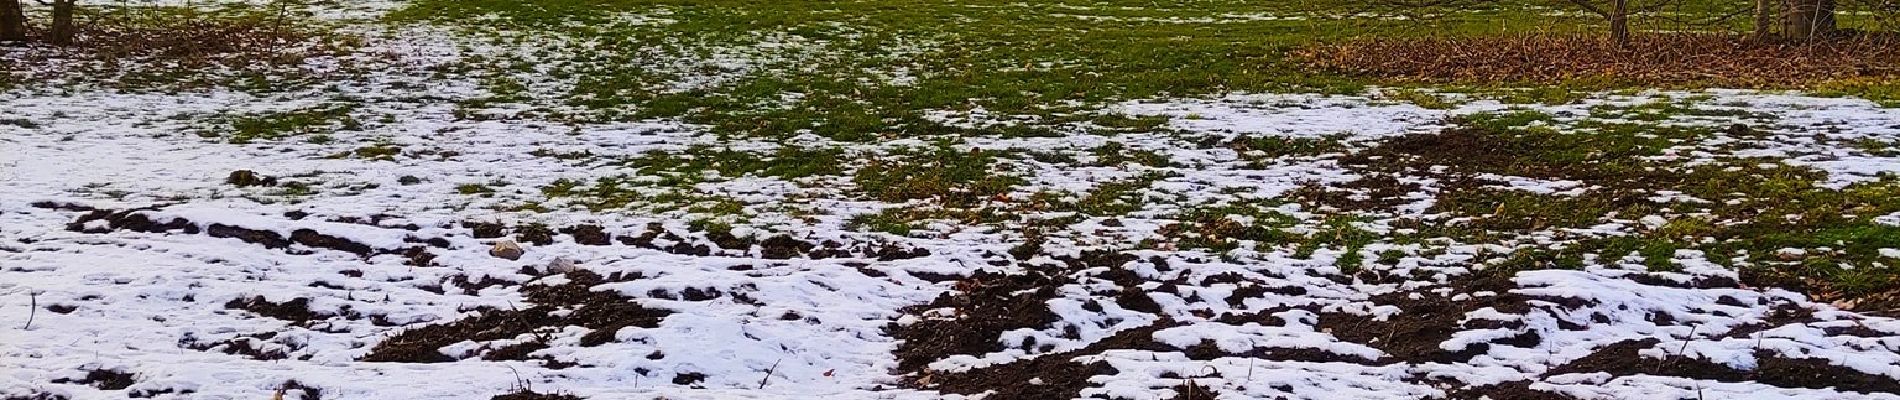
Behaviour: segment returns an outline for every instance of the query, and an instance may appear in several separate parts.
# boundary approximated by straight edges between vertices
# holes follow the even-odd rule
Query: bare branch
[[[1588,0],[1566,0],[1569,2],[1580,7],[1587,11],[1591,12],[1606,18],[1611,18],[1615,17],[1611,14],[1593,4]]]

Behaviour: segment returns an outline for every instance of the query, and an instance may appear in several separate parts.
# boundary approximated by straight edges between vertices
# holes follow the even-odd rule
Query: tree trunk
[[[1751,38],[1757,40],[1765,40],[1769,38],[1772,33],[1772,27],[1774,19],[1774,0],[1756,0],[1756,13],[1754,23],[1754,30]]]
[[[0,42],[17,41],[26,41],[24,10],[19,0],[0,0]]]
[[[1785,0],[1783,13],[1784,23],[1784,36],[1795,39],[1803,39],[1822,38],[1834,33],[1836,26],[1835,12],[1836,6],[1836,0]]]
[[[74,30],[73,17],[76,0],[56,0],[53,4],[51,29],[47,40],[52,44],[62,46],[72,45]]]
[[[1622,47],[1629,45],[1631,35],[1628,20],[1629,16],[1628,7],[1628,0],[1614,0],[1613,9],[1610,19],[1613,40],[1617,46]]]

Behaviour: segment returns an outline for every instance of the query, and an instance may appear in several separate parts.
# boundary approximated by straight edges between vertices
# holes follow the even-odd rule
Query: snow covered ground
[[[222,89],[154,93],[21,87],[0,94],[0,380],[0,399],[259,399],[285,388],[289,399],[478,399],[524,390],[597,399],[797,398],[884,399],[984,398],[1583,399],[1900,399],[1900,324],[1886,311],[1776,287],[1758,287],[1724,256],[1684,247],[1663,255],[1664,270],[1626,252],[1594,255],[1578,268],[1504,268],[1510,255],[1574,245],[1585,239],[1636,236],[1716,212],[1681,205],[1721,201],[1655,190],[1653,214],[1596,216],[1584,227],[1539,226],[1495,238],[1417,234],[1416,220],[1486,220],[1438,204],[1462,189],[1523,192],[1551,202],[1609,188],[1611,180],[1456,171],[1461,164],[1393,171],[1356,158],[1395,142],[1458,130],[1458,117],[1529,110],[1553,117],[1523,126],[1588,131],[1587,121],[1716,128],[1633,159],[1673,166],[1771,164],[1820,174],[1801,190],[1879,190],[1900,168],[1900,153],[1851,147],[1847,143],[1900,143],[1900,111],[1862,100],[1734,91],[1604,94],[1570,105],[1509,105],[1482,99],[1437,110],[1365,96],[1250,94],[1134,101],[1102,106],[1103,115],[1170,116],[1161,131],[1109,135],[1082,124],[1065,136],[949,138],[955,152],[998,151],[989,172],[1023,178],[985,203],[1011,213],[999,223],[929,198],[882,200],[852,176],[873,158],[905,159],[945,138],[851,142],[812,137],[773,141],[724,135],[714,127],[667,119],[607,123],[469,117],[462,101],[494,95],[476,79],[426,72],[472,53],[525,50],[455,44],[454,32],[418,30],[371,35],[366,53],[396,56],[380,71],[332,88],[261,94]],[[565,183],[671,179],[631,161],[655,151],[689,155],[698,146],[740,149],[757,158],[790,147],[842,149],[841,172],[799,177],[705,173],[682,202],[660,201],[680,188],[635,185],[636,206],[601,210],[547,189]],[[311,110],[341,102],[362,125],[324,130],[324,139],[226,140],[220,116]],[[1037,206],[1037,195],[1075,202],[1132,180],[1129,209],[1078,211]],[[911,209],[944,213],[913,219],[904,234],[866,229],[860,215]],[[1672,101],[1700,110],[1653,120],[1603,113]],[[1300,152],[1232,144],[1259,138],[1338,146]],[[1393,200],[1393,207],[1343,212],[1330,206],[1368,200]],[[1342,200],[1292,201],[1312,189],[1351,192]],[[1390,175],[1407,190],[1397,195],[1359,184]],[[1847,267],[1884,272],[1900,249],[1876,248],[1886,259]],[[504,240],[526,248],[517,260],[489,254]],[[1108,162],[1147,151],[1168,163]],[[338,14],[354,18],[398,7],[377,5]],[[1892,223],[1899,211],[1852,217]],[[1789,259],[1831,249],[1786,249]],[[705,211],[708,203],[733,204],[737,211]],[[1207,238],[1233,247],[1192,245]]]

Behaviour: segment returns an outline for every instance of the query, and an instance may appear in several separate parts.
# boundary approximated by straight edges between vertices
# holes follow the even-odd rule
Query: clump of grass
[[[261,140],[272,140],[299,135],[327,133],[336,130],[353,130],[362,128],[361,122],[351,116],[357,106],[345,103],[318,106],[292,110],[218,116],[211,119],[215,127],[204,130],[201,134],[212,137],[221,137],[234,144],[246,144]]]
[[[854,230],[887,233],[906,237],[914,228],[914,221],[907,218],[904,212],[900,210],[886,210],[876,213],[862,214],[854,216],[847,222],[847,228]]]
[[[1592,119],[1620,119],[1651,122],[1668,120],[1679,117],[1723,117],[1750,120],[1769,121],[1776,118],[1773,114],[1756,112],[1745,109],[1727,109],[1699,107],[1692,101],[1657,101],[1630,106],[1594,105],[1590,110]]]
[[[1561,85],[1545,85],[1526,88],[1511,88],[1489,91],[1488,96],[1508,104],[1529,104],[1560,105],[1576,103],[1589,97],[1591,91],[1579,88],[1572,88]]]
[[[1204,249],[1220,252],[1236,249],[1245,241],[1264,246],[1302,241],[1302,236],[1288,231],[1298,220],[1289,215],[1251,205],[1231,205],[1227,206],[1195,208],[1183,211],[1174,218],[1177,222],[1165,226],[1156,233],[1161,237],[1172,239],[1175,247],[1185,249]],[[1162,243],[1151,238],[1143,243],[1145,247],[1156,247]]]
[[[1384,99],[1408,103],[1427,109],[1446,110],[1455,108],[1461,103],[1449,99],[1445,96],[1437,93],[1415,89],[1392,89],[1379,92],[1379,96]]]
[[[774,177],[788,179],[816,176],[839,175],[843,170],[843,151],[839,149],[810,149],[792,146],[782,147],[770,153],[762,153],[713,148],[700,146],[678,153],[659,151],[650,152],[638,157],[615,162],[620,165],[637,169],[644,175],[667,176],[667,185],[688,184],[704,180],[710,172],[726,178],[749,176]]]
[[[1863,138],[1852,142],[1853,147],[1872,156],[1889,157],[1900,156],[1900,141],[1884,140],[1869,138]]]
[[[1147,197],[1140,192],[1150,187],[1155,182],[1165,177],[1160,174],[1149,174],[1136,178],[1102,183],[1086,194],[1074,204],[1073,210],[1083,214],[1108,217],[1125,215],[1142,209]]]
[[[637,181],[634,177],[627,176],[600,177],[591,184],[577,180],[563,178],[559,179],[540,189],[544,196],[551,198],[568,198],[592,210],[599,211],[624,208],[650,200],[650,196],[643,193],[642,189],[651,185]]]
[[[1359,93],[1373,80],[1314,73],[1284,58],[1289,45],[1371,32],[1402,34],[1418,31],[1416,22],[1369,20],[1248,21],[1244,23],[1148,23],[1140,18],[1196,17],[1222,21],[1231,13],[1308,7],[1272,4],[1207,2],[1156,8],[1051,12],[1050,5],[992,0],[959,3],[869,2],[844,3],[629,0],[569,0],[528,4],[489,0],[467,1],[428,0],[414,3],[390,15],[395,21],[434,21],[537,35],[550,31],[588,40],[586,49],[571,56],[549,51],[564,63],[483,62],[500,70],[552,67],[554,74],[581,78],[558,102],[584,110],[582,118],[612,120],[676,118],[739,136],[784,138],[807,134],[848,141],[939,135],[1049,136],[1065,125],[1112,132],[1154,131],[1166,118],[1117,116],[1083,111],[1110,101],[1187,96],[1234,91],[1304,91],[1326,93]],[[1447,31],[1485,32],[1549,21],[1533,13],[1488,13],[1433,20]],[[1025,116],[1034,122],[971,127],[940,124],[920,115],[929,111],[979,108],[997,115]],[[652,61],[704,59],[706,53],[744,53],[764,50],[754,68],[729,68],[709,63]],[[620,16],[662,13],[668,24],[622,23]],[[1075,30],[1077,13],[1111,13],[1085,30]],[[514,93],[519,84],[496,80],[493,93]],[[1330,1],[1318,7],[1345,12],[1353,7]],[[714,82],[682,89],[676,82]]]
[[[472,195],[490,196],[495,193],[495,189],[489,185],[477,183],[469,183],[467,184],[461,184],[456,187],[457,192],[461,194]]]
[[[1110,142],[1090,150],[1100,164],[1113,166],[1128,163],[1132,163],[1152,167],[1172,167],[1177,166],[1169,157],[1151,150],[1133,150],[1119,142]]]
[[[988,200],[1011,191],[1014,187],[1025,182],[1022,178],[1008,174],[994,166],[999,153],[982,150],[959,150],[947,145],[940,145],[932,148],[901,151],[896,156],[874,159],[855,173],[853,180],[859,190],[880,201],[897,202],[921,199],[935,199],[947,205],[969,205]]]
[[[1347,158],[1343,163],[1363,172],[1435,175],[1443,186],[1429,211],[1435,218],[1393,221],[1393,228],[1410,229],[1425,237],[1447,237],[1476,242],[1495,241],[1530,233],[1617,223],[1637,227],[1639,219],[1663,217],[1661,225],[1630,228],[1629,235],[1578,240],[1561,247],[1519,250],[1492,262],[1498,269],[1580,268],[1589,264],[1638,264],[1654,271],[1679,270],[1678,252],[1691,249],[1740,270],[1746,284],[1796,289],[1825,300],[1854,299],[1865,304],[1900,304],[1900,274],[1882,266],[1895,262],[1879,254],[1881,248],[1900,248],[1900,228],[1873,222],[1873,217],[1900,212],[1900,204],[1888,200],[1900,194],[1900,178],[1891,177],[1834,188],[1816,185],[1828,175],[1814,168],[1782,165],[1771,160],[1735,157],[1696,161],[1654,157],[1671,147],[1710,136],[1710,129],[1589,120],[1564,122],[1538,115],[1506,114],[1461,119],[1460,126],[1432,135],[1400,137]],[[1577,180],[1583,189],[1561,194],[1534,193],[1475,178],[1478,173]],[[1665,191],[1694,200],[1663,202],[1654,198]],[[1599,112],[1595,118],[1625,118],[1621,110]],[[1780,249],[1800,249],[1804,255],[1792,258],[1776,254]],[[1743,114],[1720,114],[1720,118],[1753,118]],[[1664,110],[1677,106],[1657,105],[1648,108]]]
[[[1322,137],[1248,136],[1235,138],[1227,146],[1239,153],[1243,158],[1256,164],[1270,163],[1283,158],[1302,156],[1314,156],[1342,151],[1346,148],[1343,135]]]
[[[386,161],[395,159],[395,157],[402,154],[403,147],[390,143],[376,143],[361,147],[335,155],[331,158],[354,158],[370,160],[382,160]]]

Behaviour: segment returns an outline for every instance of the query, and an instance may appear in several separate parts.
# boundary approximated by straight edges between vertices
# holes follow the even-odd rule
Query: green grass
[[[1357,167],[1385,171],[1417,171],[1452,160],[1460,161],[1448,171],[1459,177],[1482,173],[1580,180],[1588,189],[1569,194],[1542,194],[1490,185],[1456,184],[1439,193],[1431,210],[1442,218],[1394,223],[1425,237],[1446,237],[1475,242],[1490,242],[1536,232],[1587,227],[1657,215],[1670,215],[1662,226],[1635,228],[1632,235],[1585,239],[1561,246],[1527,249],[1502,256],[1501,269],[1582,268],[1591,255],[1600,263],[1614,264],[1628,256],[1652,270],[1677,270],[1677,250],[1700,250],[1709,260],[1738,267],[1750,284],[1781,286],[1834,296],[1863,296],[1900,290],[1900,275],[1879,266],[1895,262],[1878,254],[1882,248],[1900,248],[1900,227],[1876,224],[1872,218],[1899,212],[1900,178],[1890,177],[1835,189],[1816,185],[1827,175],[1813,168],[1780,165],[1773,159],[1728,157],[1701,163],[1651,158],[1667,147],[1692,142],[1709,134],[1707,129],[1609,122],[1588,118],[1577,121],[1555,121],[1546,116],[1519,113],[1462,118],[1462,126],[1437,135],[1478,135],[1479,152],[1443,158],[1422,157],[1389,159]],[[1649,198],[1667,190],[1701,200],[1688,203],[1658,203]],[[1787,260],[1775,253],[1782,249],[1802,249],[1810,255]],[[1743,119],[1757,118],[1744,113],[1702,113]],[[1627,118],[1621,112],[1598,112],[1595,118]],[[1391,155],[1376,148],[1368,153]],[[1410,140],[1429,143],[1429,137]]]
[[[706,232],[728,232],[762,207],[704,191],[701,184],[748,177],[776,179],[847,200],[893,203],[882,211],[848,217],[848,230],[918,236],[946,221],[1044,238],[1085,219],[1153,218],[1166,223],[1143,248],[1196,249],[1217,253],[1285,252],[1295,257],[1336,254],[1333,264],[1348,274],[1398,264],[1411,250],[1378,250],[1391,243],[1444,252],[1444,245],[1522,243],[1528,236],[1667,215],[1663,226],[1484,256],[1475,261],[1501,269],[1574,268],[1631,260],[1653,270],[1678,269],[1678,251],[1700,251],[1737,266],[1753,281],[1861,295],[1900,288],[1893,274],[1873,272],[1880,248],[1900,248],[1900,229],[1870,222],[1871,217],[1900,211],[1900,182],[1877,181],[1834,190],[1813,185],[1826,177],[1810,168],[1760,166],[1777,160],[1731,158],[1700,166],[1661,157],[1719,134],[1724,127],[1679,127],[1668,123],[1703,119],[1772,125],[1774,117],[1692,98],[1590,108],[1583,116],[1510,111],[1452,119],[1449,131],[1369,141],[1336,136],[1211,135],[1170,131],[1167,118],[1104,112],[1116,103],[1250,92],[1361,94],[1376,86],[1383,100],[1442,110],[1486,98],[1516,104],[1572,104],[1612,85],[1586,82],[1532,87],[1507,83],[1437,87],[1310,71],[1287,55],[1299,46],[1357,37],[1462,36],[1537,31],[1574,32],[1599,28],[1593,18],[1553,18],[1513,4],[1423,22],[1360,18],[1309,18],[1354,9],[1352,2],[1059,0],[1051,2],[980,0],[751,1],[747,0],[418,0],[388,18],[390,22],[447,24],[524,53],[478,56],[436,71],[444,79],[472,78],[487,90],[482,96],[453,100],[457,119],[509,119],[564,124],[661,120],[688,123],[717,136],[718,144],[624,156],[525,148],[529,154],[589,168],[618,168],[611,176],[537,183],[539,194],[519,211],[577,208],[591,211],[685,214]],[[1189,196],[1156,189],[1157,182],[1193,175],[1188,165],[1151,145],[1232,149],[1246,168],[1264,169],[1290,162],[1338,162],[1362,176],[1435,178],[1428,215],[1389,220],[1392,210],[1288,210],[1295,198],[1259,199],[1230,192],[1215,204],[1187,204]],[[219,118],[220,135],[238,143],[303,136],[314,143],[366,123],[350,106],[340,105]],[[1030,186],[1026,167],[1107,167],[1135,173],[1077,192]],[[971,150],[978,140],[1077,135],[1100,135],[1108,143],[1094,148]],[[1471,177],[1483,174],[1580,181],[1586,189],[1566,194],[1539,194]],[[1892,82],[1843,82],[1818,88],[1821,94],[1900,98]],[[346,157],[392,160],[404,150],[389,144],[353,144]],[[461,184],[455,190],[468,196],[503,196],[503,184]],[[1893,142],[1841,143],[1866,154],[1892,154]],[[1682,204],[1650,201],[1661,190],[1706,200]],[[1789,261],[1773,256],[1779,248],[1808,249],[1811,256]],[[1375,187],[1335,187],[1343,197],[1378,195]],[[1372,232],[1367,222],[1379,220],[1404,231]],[[1301,16],[1307,19],[1249,20],[1234,15]]]
[[[695,182],[710,172],[728,178],[755,176],[791,179],[813,176],[837,175],[843,171],[844,153],[837,149],[810,149],[786,146],[771,152],[750,152],[700,146],[691,148],[679,153],[660,151],[649,152],[641,156],[611,163],[616,165],[638,169],[641,175],[665,175],[683,182]]]
[[[1010,192],[1015,186],[1023,184],[1024,179],[999,170],[994,166],[998,153],[984,150],[962,150],[943,145],[934,147],[899,151],[892,157],[872,159],[869,164],[857,170],[852,179],[859,190],[869,197],[880,201],[897,202],[928,199],[951,205],[972,205]]]
[[[501,43],[534,43],[533,54],[469,60],[465,72],[480,77],[493,95],[464,103],[468,119],[492,118],[474,111],[509,102],[535,105],[527,115],[574,121],[610,121],[673,118],[712,127],[713,132],[737,137],[786,139],[803,133],[844,141],[871,141],[901,137],[1050,136],[1079,123],[1103,131],[1148,131],[1160,125],[1154,118],[1136,119],[1088,112],[1111,102],[1235,92],[1361,93],[1371,85],[1383,86],[1386,99],[1442,109],[1459,104],[1438,93],[1459,93],[1513,103],[1566,104],[1611,87],[1589,82],[1561,85],[1478,84],[1437,87],[1312,71],[1289,57],[1290,51],[1304,45],[1357,37],[1473,36],[1528,32],[1597,32],[1604,22],[1594,17],[1553,17],[1530,5],[1570,10],[1563,2],[1515,0],[1420,21],[1330,17],[1363,10],[1360,3],[1334,0],[1313,2],[1073,0],[1028,3],[1002,0],[919,1],[915,0],[813,1],[560,0],[525,2],[501,0],[421,0],[388,16],[392,23],[434,22],[467,27],[470,33],[494,34]],[[1033,123],[946,125],[925,117],[928,112],[964,112],[979,109],[991,115],[1032,117]],[[1891,82],[1834,83],[1822,91],[1881,99],[1900,98]],[[577,78],[571,86],[534,88],[516,73],[545,70],[548,75]],[[537,103],[527,92],[538,91],[550,100]],[[1299,17],[1275,20],[1250,20],[1247,16]],[[562,38],[589,41],[583,49]],[[716,59],[748,59],[738,65]]]
[[[1239,153],[1241,157],[1255,164],[1269,163],[1290,157],[1301,156],[1314,156],[1338,152],[1346,148],[1342,137],[1307,138],[1279,136],[1245,136],[1236,138],[1227,146]]]
[[[1179,249],[1203,249],[1220,252],[1236,249],[1242,245],[1242,241],[1251,242],[1258,246],[1267,246],[1304,241],[1302,236],[1286,230],[1298,222],[1297,218],[1255,205],[1231,205],[1215,207],[1202,207],[1185,210],[1173,218],[1177,223],[1162,228],[1161,235],[1178,239],[1173,244]],[[1159,241],[1144,242],[1144,247],[1158,247]]]
[[[1173,167],[1177,165],[1165,155],[1151,150],[1133,150],[1118,142],[1111,142],[1094,148],[1090,151],[1097,159],[1100,165],[1117,166],[1129,163],[1152,167]]]
[[[201,130],[202,136],[223,138],[233,144],[244,144],[262,140],[273,140],[300,135],[321,135],[340,130],[362,130],[363,124],[352,115],[357,106],[348,103],[323,105],[290,110],[241,114],[232,114],[217,116],[210,119],[212,126]]]
[[[784,137],[803,132],[843,140],[861,141],[891,136],[942,135],[1044,136],[1050,132],[1018,125],[976,128],[941,125],[920,117],[921,111],[984,109],[999,115],[1037,115],[1045,125],[1096,120],[1097,116],[1073,112],[1109,101],[1241,91],[1358,92],[1371,81],[1309,72],[1285,58],[1288,50],[1303,44],[1361,35],[1488,34],[1521,28],[1553,26],[1551,18],[1511,11],[1480,11],[1426,24],[1375,19],[1246,21],[1228,15],[1318,16],[1350,9],[1347,3],[1313,4],[1212,1],[1158,3],[1129,1],[1028,3],[988,0],[942,2],[901,0],[840,2],[794,1],[561,0],[532,2],[424,0],[394,14],[392,20],[461,23],[485,17],[503,17],[501,24],[483,22],[473,28],[521,31],[521,41],[549,33],[600,41],[582,54],[545,53],[556,61],[536,64],[515,60],[480,60],[504,69],[546,66],[556,75],[578,77],[581,81],[558,97],[587,111],[585,119],[680,118],[717,127],[716,132],[757,137]],[[666,63],[653,60],[701,59],[720,52],[755,55],[756,68],[736,69],[714,63]],[[627,23],[628,15],[648,15],[672,22],[656,24]],[[670,83],[703,80],[716,83],[682,89]],[[497,84],[495,92],[518,93],[519,83]],[[1555,26],[1577,25],[1583,21],[1561,20]],[[1198,22],[1167,22],[1176,17]]]

